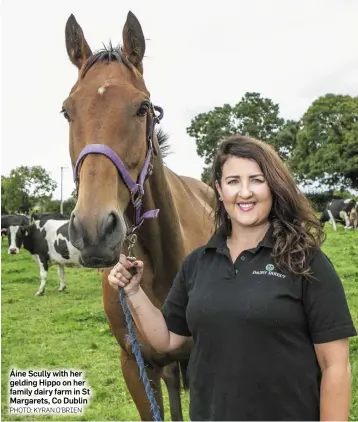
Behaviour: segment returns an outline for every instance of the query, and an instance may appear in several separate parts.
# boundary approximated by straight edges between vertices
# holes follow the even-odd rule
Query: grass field
[[[2,420],[35,420],[34,417],[26,417],[12,416],[8,414],[8,373],[11,368],[24,369],[44,369],[71,368],[85,371],[86,377],[94,394],[84,416],[61,417],[37,417],[36,420],[140,420],[122,379],[119,364],[119,348],[109,330],[102,306],[100,281],[102,275],[97,275],[95,270],[83,269],[66,269],[67,294],[57,292],[58,282],[56,267],[50,268],[45,296],[41,297],[34,296],[39,286],[39,269],[27,251],[22,250],[19,256],[7,256],[7,242],[3,241],[2,249]],[[335,233],[327,226],[328,237],[323,249],[332,260],[344,284],[350,308],[356,327],[358,327],[358,232],[345,232],[341,228]],[[358,338],[352,338],[350,344],[353,382],[352,401],[350,420],[358,420]],[[188,421],[188,396],[184,394],[184,417]],[[165,389],[166,417],[169,418],[168,403]]]

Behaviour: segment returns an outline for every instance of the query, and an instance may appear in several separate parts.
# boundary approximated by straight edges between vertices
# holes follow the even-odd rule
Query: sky
[[[47,169],[58,185],[53,198],[60,199],[61,166],[65,167],[63,171],[63,199],[69,197],[74,187],[68,149],[68,124],[60,112],[63,103],[76,80],[77,70],[68,59],[65,44],[65,24],[72,12],[81,26],[93,52],[111,40],[114,45],[122,42],[122,30],[129,9],[135,14],[140,22],[147,42],[144,63],[144,78],[154,103],[164,108],[164,118],[160,127],[170,135],[171,153],[166,159],[167,166],[179,174],[200,178],[204,160],[197,155],[195,141],[186,134],[186,129],[196,115],[227,103],[235,105],[247,91],[257,92],[279,104],[281,118],[299,119],[314,99],[327,93],[358,95],[358,24],[358,0],[223,0],[210,2],[198,0],[174,2],[158,0],[115,1],[105,0],[87,2],[76,0],[46,1],[2,0],[2,67],[2,163],[1,174],[8,175],[11,169],[21,165],[31,166],[40,165]]]

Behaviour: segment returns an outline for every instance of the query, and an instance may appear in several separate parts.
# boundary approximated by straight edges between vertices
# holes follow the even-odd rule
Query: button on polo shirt
[[[194,344],[188,368],[190,391],[190,419],[195,421],[262,420],[319,420],[319,396],[321,373],[312,343],[322,343],[356,335],[341,282],[330,261],[320,249],[313,254],[310,266],[317,280],[310,281],[279,271],[272,256],[273,234],[270,229],[257,247],[243,251],[233,264],[223,232],[219,230],[206,245],[193,251],[184,261],[163,306],[162,311],[170,331],[183,336],[193,336]]]

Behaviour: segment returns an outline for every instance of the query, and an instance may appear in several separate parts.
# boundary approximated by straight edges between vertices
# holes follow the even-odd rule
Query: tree
[[[275,135],[274,142],[276,149],[279,153],[282,159],[286,161],[292,156],[292,152],[296,145],[297,134],[300,129],[301,123],[300,121],[287,120],[284,124],[281,130]]]
[[[6,211],[8,213],[12,213],[16,212],[23,213],[28,213],[31,208],[31,201],[27,192],[21,187],[22,185],[19,175],[16,174],[11,177],[6,177],[2,176],[2,182],[1,180],[2,189],[2,193],[1,198],[2,202],[2,206]]]
[[[37,206],[37,211],[42,212],[59,212],[61,207],[61,201],[59,200],[52,199],[48,197],[46,197],[37,203],[38,207]],[[63,201],[63,214],[69,216],[75,207],[76,203],[76,201],[72,196]]]
[[[4,176],[1,176],[1,202],[2,200],[1,205],[1,214],[8,214],[8,212],[5,206],[4,207],[3,196],[5,191],[4,188],[3,184],[4,178]]]
[[[70,216],[70,215],[75,207],[77,201],[72,197],[71,197],[67,199],[63,202],[63,211],[64,215],[66,215]]]
[[[302,125],[297,134],[296,141],[289,164],[290,168],[295,174],[298,180],[304,184],[312,183],[312,181],[319,181],[331,187],[345,187],[358,188],[358,98],[345,95],[328,94],[315,100],[302,117]]]
[[[59,212],[60,210],[60,200],[56,200],[51,198],[52,197],[45,196],[47,197],[44,197],[36,203],[36,211],[39,212]]]
[[[259,93],[247,92],[242,98],[239,103],[232,107],[228,104],[218,107],[206,113],[201,113],[192,119],[190,126],[186,129],[188,134],[195,139],[198,155],[204,158],[207,166],[202,173],[202,180],[208,182],[211,167],[219,142],[224,138],[230,135],[238,134],[252,136],[274,145],[276,149],[280,152],[281,148],[276,138],[278,133],[284,128],[284,119],[279,117],[279,106],[271,100],[267,98],[262,98]],[[287,138],[282,137],[281,139],[286,148]]]
[[[38,202],[52,197],[53,192],[57,186],[56,182],[52,180],[48,172],[40,166],[29,167],[25,166],[21,166],[11,171],[9,177],[2,176],[2,203],[5,209],[9,212],[18,212],[29,213],[30,209]]]

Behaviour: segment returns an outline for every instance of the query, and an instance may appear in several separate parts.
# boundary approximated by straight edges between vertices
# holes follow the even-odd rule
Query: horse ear
[[[123,51],[126,56],[132,64],[136,67],[140,69],[142,68],[141,64],[144,56],[145,50],[145,40],[141,26],[138,20],[134,14],[130,10],[128,13],[126,22],[123,28]]]
[[[80,70],[87,58],[91,56],[92,52],[84,36],[83,31],[79,24],[77,22],[74,15],[72,13],[67,21],[65,29],[66,48],[69,57],[72,63]]]

